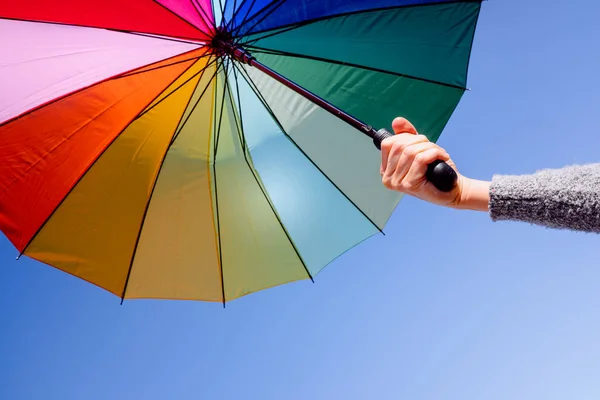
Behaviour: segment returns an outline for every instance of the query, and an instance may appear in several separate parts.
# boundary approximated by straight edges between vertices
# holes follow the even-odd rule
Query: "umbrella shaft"
[[[373,139],[375,145],[379,150],[384,139],[395,136],[394,134],[385,129],[376,130],[348,114],[307,90],[291,81],[258,61],[249,53],[244,49],[239,47],[227,40],[223,40],[218,37],[213,41],[213,46],[222,54],[226,54],[234,60],[248,65],[257,69],[314,103],[363,133]],[[442,192],[450,192],[456,185],[458,176],[453,168],[443,161],[439,160],[429,164],[426,175],[428,180]]]
[[[329,103],[318,96],[298,85],[256,60],[253,56],[243,49],[234,46],[230,46],[223,44],[224,49],[237,61],[244,63],[257,69],[319,106],[365,134],[372,138],[377,134],[377,131],[370,126],[362,122]]]
[[[253,58],[251,58],[247,64],[256,68],[284,85],[342,120],[372,138],[377,132],[370,126],[358,120],[314,94],[308,91],[302,87],[289,80]]]
[[[375,130],[370,126],[345,113],[336,107],[310,92],[292,82],[259,62],[250,55],[242,50],[239,50],[240,54],[245,63],[256,68],[321,107],[373,139],[375,146],[381,150],[381,144],[384,139],[395,136],[394,134],[385,129]],[[450,192],[456,185],[458,177],[454,169],[440,159],[428,165],[426,177],[439,190],[443,192]]]

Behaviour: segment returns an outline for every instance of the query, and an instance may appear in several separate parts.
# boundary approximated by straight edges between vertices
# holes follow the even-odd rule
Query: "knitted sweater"
[[[490,189],[490,201],[489,206],[490,216],[493,221],[509,220],[516,221],[521,221],[553,228],[600,233],[600,163],[580,166],[574,166],[553,170],[542,170],[532,175],[516,176],[494,176]]]

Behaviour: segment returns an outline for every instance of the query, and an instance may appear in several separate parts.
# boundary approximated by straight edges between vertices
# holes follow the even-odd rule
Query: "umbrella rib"
[[[251,171],[254,178],[261,190],[272,211],[285,234],[290,244],[294,250],[310,280],[314,283],[314,279],[308,268],[307,264],[301,255],[299,250],[292,239],[290,234],[285,226],[270,197],[266,191],[252,164],[248,158],[253,159],[248,148],[248,152],[244,151],[244,156],[246,163]],[[236,82],[237,96],[240,118],[239,125],[241,129],[241,134],[245,139],[245,135],[243,125],[243,119],[241,105],[241,100],[239,92],[239,83],[236,71],[237,66],[234,65],[233,71]],[[234,111],[234,118],[238,124],[236,113]],[[243,147],[246,147],[245,143]]]
[[[245,25],[250,21],[254,19],[259,17],[259,14],[264,13],[264,15],[259,18],[252,26],[252,27],[246,30],[247,33],[250,32],[271,15],[277,10],[284,4],[286,0],[274,0],[268,5],[264,7],[259,11],[254,14],[249,20],[244,21],[242,25],[239,26],[234,34],[234,37],[237,37],[244,25]],[[268,11],[264,11],[270,7],[272,7]],[[275,3],[279,2],[279,4]]]
[[[220,25],[223,26],[224,26],[226,15],[225,17],[225,12],[227,9],[228,3],[229,5],[230,0],[226,0],[224,1],[223,10],[221,16],[221,21]],[[234,6],[235,8],[235,3]]]
[[[258,10],[251,15],[250,16],[248,12],[236,29],[236,33],[239,33],[239,30],[247,23],[265,10],[269,8],[276,3],[282,0],[271,0],[268,4],[264,5],[261,9]]]
[[[215,161],[217,154],[219,141],[220,137],[220,133],[222,118],[224,102],[225,100],[223,95],[223,97],[221,107],[221,113],[220,113],[218,126],[219,127],[215,126],[215,141],[213,151],[214,151]],[[217,62],[218,68],[217,66],[218,73],[221,72],[221,69],[224,69],[224,64],[222,60],[218,60],[221,62]],[[227,80],[225,76],[224,82],[224,86],[227,82]],[[218,76],[216,80],[218,84]],[[216,119],[215,122],[216,124]]]
[[[211,35],[190,22],[175,12],[156,0],[151,0],[155,3],[164,9],[168,12],[176,17],[180,20],[184,22],[188,25],[192,27],[196,30],[207,36],[208,39]]]
[[[356,68],[395,76],[424,82],[461,90],[468,90],[462,86],[439,81],[391,71],[381,69],[358,64],[350,63],[338,60],[289,52],[259,47],[250,45],[248,48],[258,53],[275,55],[287,57],[304,59],[321,62]]]
[[[219,4],[219,6],[221,14],[221,18],[223,18],[224,14],[224,6],[222,0],[218,0]]]
[[[282,34],[302,27],[308,25],[303,23],[299,23],[282,28],[276,28],[261,32],[253,34],[254,35],[259,35],[262,33],[267,33],[263,36],[257,37],[242,43],[244,47],[250,46],[261,40]]]
[[[73,191],[78,186],[82,179],[86,176],[88,172],[98,161],[132,123],[141,117],[142,111],[130,120],[130,121],[110,142],[90,164],[76,181],[54,209],[40,226],[24,247],[19,256],[20,257],[25,253],[27,249],[43,229]],[[173,80],[168,83],[167,88],[189,70],[195,63],[192,63],[189,67],[176,76]],[[153,103],[165,91],[163,90],[156,95],[144,108],[144,109]]]
[[[252,79],[243,69],[239,68],[240,73],[249,84],[254,92],[263,104],[281,131],[296,148],[299,151],[303,154],[306,158],[338,191],[348,201],[381,233],[385,235],[383,231],[360,207],[327,175],[295,141],[287,132],[269,105]]]
[[[187,59],[182,60],[168,64],[161,65],[156,67],[150,68],[140,71],[135,71],[118,76],[112,79],[114,80],[121,79],[135,75],[141,74],[152,71],[188,62],[194,60],[198,61],[206,57],[210,57],[211,53],[200,56],[198,56]]]
[[[239,126],[240,140],[244,149],[247,145],[246,138],[244,132],[244,124],[242,112],[242,107],[241,98],[239,90],[239,82],[237,78],[237,74],[235,66],[233,61],[231,61],[231,65],[234,67],[230,69],[233,73],[236,84],[236,96],[239,114],[239,123],[237,120],[237,115],[234,111],[234,117],[236,122]],[[230,98],[234,98],[231,95]]]
[[[204,46],[206,41],[198,41],[186,40],[177,38],[151,34],[140,32],[128,32],[128,34],[139,36],[147,37],[149,38],[161,40],[174,42],[179,43],[195,45],[202,47]]]
[[[250,13],[256,2],[256,0],[252,0],[252,1],[240,23],[235,29],[237,31],[246,21],[249,16]],[[242,6],[245,5],[246,1],[247,0],[243,0],[238,9],[238,11],[241,10]],[[238,14],[238,12],[236,12],[232,18],[232,24]],[[233,28],[233,24],[232,26],[229,28]]]
[[[180,124],[180,126],[175,136],[172,140],[170,145],[172,145],[185,126],[206,92],[207,91],[216,75],[217,71],[215,67],[215,71],[206,86],[190,111],[190,112],[184,121]],[[208,64],[205,68],[205,70],[212,66],[212,65],[216,64],[216,59]]]
[[[149,197],[146,203],[140,226],[133,249],[129,267],[121,299],[121,305],[123,304],[130,279],[131,274],[135,259],[136,254],[144,227],[146,218],[149,210],[152,198],[158,182],[165,162],[170,149],[177,136],[180,131],[176,128],[182,123],[185,113],[185,112],[192,102],[193,94],[197,89],[207,68],[203,68],[201,75],[193,90],[187,103],[183,109],[182,114],[173,133],[171,140],[162,157],[160,164],[153,182]]]
[[[268,33],[274,31],[278,31],[265,37],[268,37],[310,24],[330,19],[349,16],[364,13],[379,11],[385,11],[399,9],[405,9],[421,7],[426,7],[444,5],[448,5],[464,3],[481,3],[486,0],[458,0],[454,1],[439,1],[422,4],[411,4],[391,6],[345,12],[313,18],[273,27],[271,27],[261,31],[253,32],[252,35],[257,35],[263,33]],[[283,30],[280,33],[279,30]]]
[[[217,163],[217,154],[219,134],[221,127],[224,106],[225,94],[225,88],[228,80],[225,78],[223,94],[223,98],[221,104],[218,126],[217,128],[216,107],[215,110],[214,126],[215,138],[215,144],[213,150],[213,171],[215,195],[215,211],[217,223],[217,231],[219,255],[219,261],[221,280],[221,285],[223,300],[223,308],[226,304],[223,262],[222,251],[221,232],[219,210],[218,194],[217,171],[216,165]],[[218,92],[218,75],[216,78],[217,94]],[[222,61],[217,69],[219,70],[222,66]]]
[[[54,25],[79,27],[83,28],[98,29],[115,32],[127,34],[145,33],[152,34],[152,32],[140,32],[132,31],[124,29],[110,28],[106,28],[90,25],[85,25],[81,24],[51,21],[38,20],[18,18],[12,17],[4,17],[0,16],[0,19],[25,22],[37,23]],[[178,36],[168,36],[170,38],[175,38],[184,39],[197,42],[202,39],[176,35]],[[162,35],[154,37],[158,39],[166,40],[167,36]],[[197,27],[193,27],[200,32],[201,32]]]
[[[238,7],[238,0],[233,0],[232,13],[231,13],[233,18],[233,15],[237,9]],[[227,21],[226,25],[228,28],[229,30],[229,25],[231,21]],[[225,19],[225,16],[222,17]],[[227,1],[231,1],[229,0],[225,0]],[[226,5],[227,5],[227,3],[226,1]],[[227,10],[227,8],[226,6],[226,10]]]
[[[245,32],[250,32],[267,18],[274,12],[282,5],[287,1],[285,0],[272,0],[270,3],[254,13],[251,17],[245,19],[236,29],[233,33],[233,37],[239,37],[242,30],[247,23],[253,20],[259,18],[250,29],[246,29]],[[260,14],[264,14],[261,17]]]
[[[247,0],[241,0],[241,1],[238,7],[234,7],[231,18],[228,22],[227,20],[227,30],[230,30],[233,26],[231,25],[235,22],[233,22],[237,16],[242,7],[244,6]]]
[[[172,95],[177,91],[188,83],[192,80],[197,76],[205,71],[208,66],[207,64],[205,67],[204,67],[199,71],[194,74],[184,82],[174,89],[168,94],[158,101],[153,105],[142,112],[138,117],[139,118],[140,118],[153,109]],[[191,64],[194,65],[195,63]]]
[[[153,62],[109,77],[81,88],[77,89],[53,99],[47,102],[34,107],[29,110],[22,113],[3,122],[0,122],[0,128],[6,125],[37,111],[53,104],[68,97],[83,91],[107,82],[113,80],[121,79],[125,77],[150,71],[168,67],[168,66],[180,64],[180,62],[174,62],[170,64],[163,65],[146,70],[140,71],[139,70],[151,65],[173,58],[177,58],[184,54],[193,52],[199,49],[194,49],[177,56],[169,57],[163,60],[153,61]],[[181,62],[190,61],[196,59],[200,59],[206,55],[201,55],[203,56],[194,57]]]
[[[205,18],[206,14],[205,14],[204,10],[200,10],[201,8],[197,3],[195,0],[190,0],[190,4],[191,3],[193,8],[196,13],[204,23],[208,26],[214,25],[210,23],[210,19]]]
[[[204,22],[205,22],[207,26],[211,26],[214,28],[216,27],[214,21],[211,22],[210,16],[205,12],[207,11],[203,9],[197,2],[197,0],[191,0],[191,2],[194,8],[203,21]],[[211,10],[212,12],[212,7]]]

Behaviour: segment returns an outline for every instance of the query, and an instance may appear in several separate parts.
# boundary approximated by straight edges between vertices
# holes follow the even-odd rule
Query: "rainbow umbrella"
[[[61,0],[26,0],[0,3],[0,228],[20,253],[101,287],[123,299],[152,298],[225,302],[259,290],[294,281],[311,279],[340,254],[382,230],[402,196],[383,187],[379,174],[380,155],[375,145],[390,134],[385,129],[396,115],[404,115],[432,140],[436,141],[465,91],[468,63],[481,1],[435,0],[227,0],[213,4],[208,0],[105,0],[96,2]],[[434,163],[429,176],[442,191],[454,183],[455,174],[444,163]]]

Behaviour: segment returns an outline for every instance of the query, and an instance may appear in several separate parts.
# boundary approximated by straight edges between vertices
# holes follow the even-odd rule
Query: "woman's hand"
[[[423,135],[419,135],[413,125],[407,120],[403,118],[396,118],[391,125],[397,136],[384,140],[381,145],[382,153],[381,175],[383,184],[389,189],[398,191],[438,205],[456,208],[479,210],[483,211],[488,209],[489,195],[489,183],[466,178],[459,173],[455,164],[445,150],[430,141]],[[443,160],[456,171],[458,176],[457,184],[451,192],[441,192],[430,182],[425,178],[428,165],[437,160]]]

